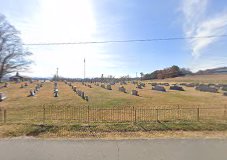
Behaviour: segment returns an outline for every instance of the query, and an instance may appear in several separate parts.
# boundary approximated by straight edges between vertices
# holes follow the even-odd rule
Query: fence
[[[62,123],[60,124],[68,123],[66,124],[75,123],[97,123],[104,122],[108,123],[115,122],[166,122],[189,121],[196,121],[200,122],[205,121],[217,121],[215,122],[223,121],[227,122],[227,107],[219,108],[164,108],[147,109],[141,108],[133,108],[135,107],[127,108],[92,108],[88,106],[84,107],[79,107],[69,106],[65,107],[61,106],[44,106],[42,107],[37,107],[40,108],[35,110],[15,109],[0,109],[0,123],[39,123],[39,124],[43,123],[47,124],[51,123]]]

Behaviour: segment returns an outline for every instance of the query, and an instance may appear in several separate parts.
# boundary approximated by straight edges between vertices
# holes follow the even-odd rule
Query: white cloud
[[[11,12],[7,12],[7,16],[12,24],[19,30],[21,31],[21,36],[24,43],[61,42],[97,41],[106,40],[109,35],[105,35],[107,31],[102,30],[103,25],[101,20],[96,15],[97,10],[94,9],[94,5],[95,1],[91,0],[38,0],[36,6],[31,6],[27,5],[27,7],[34,7],[34,12],[27,12],[23,15],[15,16],[17,10],[12,16]],[[109,48],[100,44],[96,44],[92,45],[75,45],[53,46],[28,46],[27,48],[35,54],[31,58],[35,63],[27,74],[31,76],[51,76],[55,73],[57,66],[59,69],[59,75],[67,77],[83,77],[83,59],[86,58],[86,62],[87,77],[92,77],[101,75],[102,73],[107,74],[119,74],[117,72],[122,69],[121,60],[119,63],[119,55],[108,52]],[[29,8],[28,10],[30,11],[33,9]],[[6,9],[9,6],[5,6]],[[113,69],[115,66],[115,72]]]
[[[182,5],[181,8],[184,15],[184,32],[185,36],[190,37],[203,37],[215,35],[221,35],[226,33],[227,31],[227,14],[226,12],[220,13],[215,14],[217,15],[207,15],[206,10],[207,12],[208,4],[208,0],[185,0]],[[204,53],[202,52],[221,38],[215,37],[217,38],[212,38],[206,39],[202,38],[198,39],[194,39],[188,40],[188,43],[193,57],[197,58],[202,54]]]

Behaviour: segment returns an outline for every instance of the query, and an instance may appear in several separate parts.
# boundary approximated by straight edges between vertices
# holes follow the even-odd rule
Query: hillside
[[[217,74],[227,74],[227,67],[221,67],[217,68],[204,70],[201,70],[194,74],[198,75],[202,75]]]

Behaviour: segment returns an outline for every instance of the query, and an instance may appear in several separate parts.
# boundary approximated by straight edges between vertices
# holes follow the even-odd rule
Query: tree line
[[[16,72],[19,70],[22,71],[28,69],[28,68],[31,63],[31,62],[28,58],[32,53],[27,51],[24,47],[23,47],[21,39],[19,36],[19,31],[16,30],[15,27],[10,24],[2,14],[0,14],[0,83],[4,76],[11,73]]]
[[[143,74],[141,78],[144,80],[157,79],[173,78],[175,77],[184,76],[189,74],[193,74],[192,73],[189,69],[181,68],[175,65],[172,66],[161,70],[157,70],[151,73]]]

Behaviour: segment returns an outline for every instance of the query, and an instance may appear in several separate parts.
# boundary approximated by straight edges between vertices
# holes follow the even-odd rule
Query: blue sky
[[[147,39],[157,38],[180,37],[203,36],[227,34],[227,0],[161,0],[142,0],[138,1],[134,0],[32,0],[0,0],[0,13],[4,14],[10,23],[14,25],[21,33],[21,37],[24,43],[57,42],[103,41],[108,40]],[[66,77],[83,77],[83,59],[86,58],[86,77],[92,77],[113,75],[117,77],[125,75],[135,76],[141,72],[147,73],[173,65],[178,65],[181,67],[189,68],[193,71],[215,67],[226,66],[227,58],[226,47],[227,38],[214,38],[210,39],[179,40],[173,41],[155,41],[151,42],[95,44],[59,46],[25,46],[34,54],[31,58],[34,62],[29,71],[23,74],[34,76],[53,76],[58,66],[59,74]]]

